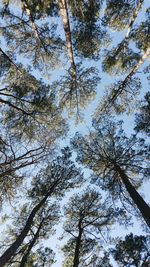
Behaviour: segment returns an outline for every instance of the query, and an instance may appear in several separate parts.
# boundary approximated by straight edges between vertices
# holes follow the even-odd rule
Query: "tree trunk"
[[[81,227],[81,222],[79,222],[79,233],[77,238],[76,241],[75,251],[73,263],[73,267],[78,267],[79,265],[79,259],[80,253],[81,241],[83,230]]]
[[[117,55],[127,43],[129,36],[130,33],[134,23],[136,19],[140,9],[141,9],[142,5],[144,1],[145,0],[139,0],[139,1],[135,9],[132,14],[130,22],[128,26],[127,31],[125,37],[121,42],[116,49],[114,56],[115,58]]]
[[[144,63],[145,59],[147,59],[150,54],[150,47],[148,47],[146,51],[140,59],[138,63],[135,65],[131,71],[121,83],[121,84],[115,92],[109,101],[109,106],[111,102],[111,105],[124,90],[124,88],[126,84],[132,77],[142,65]]]
[[[20,246],[27,235],[33,223],[34,218],[36,214],[45,203],[47,199],[51,194],[53,191],[55,187],[55,183],[51,188],[50,190],[44,198],[34,207],[29,216],[26,223],[24,228],[23,229],[20,234],[14,242],[3,254],[0,258],[0,267],[1,267],[5,266],[6,262],[7,264],[11,258],[15,254],[17,250]]]
[[[39,236],[40,231],[42,227],[43,223],[44,220],[43,219],[39,226],[33,238],[33,239],[29,245],[27,250],[25,254],[23,256],[20,264],[19,267],[25,267],[26,264],[31,250],[33,247],[36,241]]]
[[[125,185],[125,187],[131,198],[136,205],[139,210],[140,211],[143,218],[148,226],[149,228],[150,226],[150,207],[148,205],[136,190],[132,184],[131,183],[128,177],[121,168],[117,165],[115,165],[115,168],[116,170],[119,174],[123,184]]]
[[[27,1],[26,0],[22,0],[23,6],[26,12],[29,17],[29,19],[31,23],[32,29],[35,37],[39,44],[43,43],[42,42],[40,37],[39,34],[38,30],[36,25],[32,14],[30,10],[30,8]]]
[[[145,0],[139,0],[137,5],[134,11],[133,12],[132,16],[131,17],[131,18],[127,31],[125,38],[127,39],[129,36],[129,34],[136,19],[140,9],[141,9],[142,5],[144,1]]]
[[[68,55],[68,59],[69,57],[71,67],[74,73],[75,72],[76,74],[76,68],[73,52],[71,37],[71,33],[69,19],[68,11],[67,2],[66,0],[58,0],[59,4],[60,14],[62,18],[63,26],[65,34],[66,40],[66,44]]]

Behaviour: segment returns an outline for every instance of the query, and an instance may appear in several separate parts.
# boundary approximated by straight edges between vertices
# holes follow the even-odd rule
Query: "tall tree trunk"
[[[143,218],[148,226],[149,228],[150,226],[150,207],[148,205],[136,190],[132,184],[131,183],[129,179],[129,178],[120,167],[121,166],[115,165],[115,168],[116,170],[119,174],[123,184],[124,184],[126,189],[134,203],[135,203],[141,214]]]
[[[69,57],[71,67],[73,72],[76,73],[76,67],[74,57],[72,43],[71,38],[71,34],[69,18],[68,11],[67,1],[65,0],[58,0],[59,4],[60,14],[62,19],[63,25],[64,30],[66,39],[66,44],[68,55],[68,59]]]
[[[99,112],[107,111],[107,107],[109,109],[115,101],[122,93],[123,92],[125,87],[128,82],[132,77],[133,76],[136,74],[137,70],[141,67],[145,60],[149,57],[150,53],[150,47],[148,47],[144,54],[143,54],[138,62],[132,69],[130,72],[122,82],[121,80],[121,82],[117,89],[112,91],[107,97],[105,101],[104,99],[104,103],[102,103],[101,108],[100,107]]]
[[[54,189],[56,185],[54,184],[51,188],[50,190],[44,198],[34,207],[29,216],[25,225],[25,226],[19,235],[13,243],[3,254],[0,258],[0,267],[1,267],[5,266],[6,262],[7,264],[11,258],[15,254],[17,250],[20,246],[27,235],[33,223],[35,216],[40,209],[45,203],[48,197],[50,196]]]
[[[134,66],[130,72],[122,82],[121,80],[121,83],[119,87],[118,86],[117,90],[112,91],[108,97],[107,98],[105,102],[104,100],[104,103],[100,109],[100,111],[103,111],[110,107],[114,102],[121,94],[124,90],[124,88],[128,82],[137,71],[142,65],[144,63],[145,59],[147,59],[149,57],[150,53],[150,47],[148,47],[146,51],[140,59],[138,63]]]
[[[129,25],[128,24],[127,32],[125,38],[128,38],[129,36],[129,34],[137,17],[140,10],[144,1],[145,0],[139,0],[135,9],[132,14]]]
[[[79,223],[79,232],[78,236],[76,240],[75,251],[73,263],[73,267],[78,267],[79,265],[80,250],[81,246],[81,240],[82,242],[81,238],[82,240],[83,229],[81,227],[81,220]]]
[[[144,1],[145,0],[139,0],[137,5],[135,9],[132,14],[129,25],[128,25],[126,34],[124,38],[121,42],[116,49],[114,56],[115,58],[117,55],[127,43],[128,41],[129,35],[132,29],[134,23],[136,19],[141,8]]]
[[[117,98],[124,90],[124,88],[127,83],[137,71],[142,65],[146,59],[147,59],[150,54],[150,48],[149,46],[138,62],[132,69],[131,71],[121,83],[121,84],[118,88],[114,93],[110,99],[108,105],[112,104]]]
[[[34,18],[31,12],[29,5],[28,6],[28,1],[26,0],[22,0],[23,6],[26,12],[29,17],[29,19],[31,23],[32,30],[36,39],[40,45],[42,43],[38,30],[34,20]]]
[[[20,265],[19,263],[19,267],[25,267],[26,264],[30,253],[32,248],[33,248],[34,245],[39,236],[40,231],[42,227],[44,219],[43,219],[38,228],[31,242],[28,247],[27,251],[26,252],[23,256]]]

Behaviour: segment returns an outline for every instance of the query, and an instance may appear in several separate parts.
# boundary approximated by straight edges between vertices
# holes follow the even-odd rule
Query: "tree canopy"
[[[121,267],[148,267],[149,253],[150,205],[148,188],[150,171],[149,167],[150,97],[148,89],[150,77],[149,72],[150,40],[149,36],[150,16],[150,8],[147,0],[15,0],[0,0],[0,211],[1,215],[0,226],[1,233],[0,240],[0,266],[17,267],[116,267],[117,263]]]

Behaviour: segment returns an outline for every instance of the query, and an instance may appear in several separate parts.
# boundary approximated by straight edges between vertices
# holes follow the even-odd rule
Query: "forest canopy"
[[[150,180],[150,148],[149,144],[150,130],[150,94],[149,90],[150,72],[149,60],[150,56],[150,7],[147,0],[15,0],[0,0],[0,158],[0,211],[1,215],[0,226],[0,267],[135,267],[149,267],[150,259],[150,200],[149,196]]]

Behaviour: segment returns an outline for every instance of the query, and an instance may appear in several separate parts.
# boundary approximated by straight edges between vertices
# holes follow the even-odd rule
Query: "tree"
[[[103,62],[103,67],[104,71],[106,71],[110,73],[117,73],[121,71],[126,72],[129,67],[131,68],[133,64],[137,61],[139,57],[138,53],[134,53],[128,46],[131,39],[131,31],[132,33],[134,23],[142,6],[144,1],[143,0],[139,0],[136,4],[132,3],[134,2],[128,3],[124,1],[117,1],[115,4],[115,1],[110,1],[108,4],[108,10],[109,12],[109,8],[113,8],[114,18],[110,17],[110,21],[112,18],[112,23],[115,23],[117,19],[117,15],[115,18],[115,11],[120,16],[121,14],[121,18],[120,22],[118,19],[118,23],[122,22],[123,17],[119,10],[117,10],[121,8],[125,10],[127,8],[127,12],[131,12],[133,5],[134,7],[133,12],[131,16],[132,17],[126,17],[126,19],[130,19],[128,25],[128,23],[123,25],[123,27],[127,28],[127,30],[124,39],[114,48],[112,50],[107,52],[105,58]],[[109,17],[104,18],[105,24],[108,19],[109,21]],[[120,27],[118,27],[117,30],[120,30]],[[123,15],[125,15],[124,11],[123,10]],[[115,7],[118,5],[117,9]],[[132,8],[128,9],[130,7]],[[106,9],[107,11],[107,6]]]
[[[140,236],[135,235],[135,237],[131,232],[130,234],[126,236],[124,240],[120,240],[117,244],[115,248],[116,249],[111,249],[111,253],[113,254],[114,258],[119,264],[120,267],[128,267],[132,266],[139,267],[148,267],[149,263],[150,253],[149,248],[150,242],[150,238],[148,235],[147,237],[145,236],[140,235]]]
[[[116,1],[118,0],[109,0],[105,3],[107,4],[106,6],[104,15],[103,20],[104,25],[106,25],[115,30],[119,31],[129,27],[130,24],[133,19],[132,17],[136,16],[136,14],[140,8],[143,1],[144,0],[134,1],[134,0],[129,2],[129,1],[122,0]],[[135,11],[135,8],[137,2],[137,7]]]
[[[45,262],[54,263],[54,254],[52,250],[48,248],[44,248],[40,246],[40,242],[44,241],[51,235],[55,232],[53,228],[57,224],[59,220],[59,216],[60,212],[59,207],[56,203],[51,203],[47,201],[40,211],[37,213],[28,233],[25,240],[22,243],[20,247],[16,253],[11,258],[7,266],[13,266],[24,267],[32,261],[33,267],[37,260],[40,254],[41,254],[41,258],[38,262],[44,262],[44,255],[42,256],[45,250]],[[20,234],[23,228],[26,223],[27,218],[33,205],[33,202],[31,205],[25,204],[21,209],[13,220],[12,224],[7,231],[7,243],[5,239],[5,241],[1,247],[2,251],[11,245],[12,241],[16,239]],[[46,255],[49,252],[50,254],[48,258]],[[37,247],[34,252],[34,247]],[[8,244],[5,247],[4,244]]]
[[[82,182],[82,176],[79,169],[77,169],[73,162],[70,160],[71,154],[68,148],[65,148],[62,152],[62,156],[57,157],[52,163],[48,165],[46,169],[43,169],[33,180],[32,187],[29,194],[35,202],[33,207],[29,215],[26,219],[26,221],[23,227],[13,243],[5,251],[0,258],[1,266],[3,267],[14,256],[28,234],[32,226],[36,219],[36,216],[49,199],[51,197],[59,198],[63,196],[66,191],[70,188],[77,186],[78,184]]]
[[[113,108],[119,113],[123,111],[127,110],[127,108],[130,104],[136,94],[139,93],[139,89],[141,88],[141,83],[139,78],[134,76],[138,70],[142,65],[148,57],[150,53],[150,48],[148,47],[144,53],[139,59],[138,61],[133,67],[129,73],[125,78],[118,82],[113,84],[109,87],[108,88],[103,98],[102,99],[101,103],[98,108],[98,112],[101,113],[105,111],[107,111]]]
[[[66,45],[68,56],[70,62],[70,66],[72,75],[72,79],[75,75],[76,77],[76,66],[74,56],[72,42],[71,38],[71,34],[70,23],[69,18],[68,5],[66,0],[60,0],[59,3],[60,14],[62,18],[64,32],[65,32],[66,41]]]
[[[86,267],[90,266],[91,267],[113,267],[110,262],[109,255],[109,253],[108,252],[104,252],[104,255],[102,257],[96,256],[98,255],[93,255],[90,260],[90,263],[86,265],[88,266]]]
[[[92,169],[95,174],[93,179],[102,189],[106,190],[116,199],[122,195],[125,196],[124,200],[126,200],[130,197],[130,198],[140,212],[147,225],[150,227],[150,208],[148,205],[140,195],[136,189],[139,187],[142,182],[143,178],[149,175],[148,160],[148,153],[147,148],[149,147],[145,144],[144,139],[138,139],[135,134],[129,138],[127,138],[122,128],[122,123],[113,121],[111,116],[110,120],[106,115],[104,118],[99,119],[99,122],[95,120],[93,123],[94,130],[89,135],[84,137],[78,134],[77,134],[72,142],[73,142],[74,149],[78,152],[77,161],[81,162],[86,166]],[[126,191],[129,194],[126,197]]]
[[[36,165],[45,157],[48,152],[44,144],[40,146],[32,146],[32,148],[23,147],[18,143],[16,141],[14,137],[10,136],[6,133],[5,132],[5,137],[4,139],[4,134],[1,133],[0,144],[0,199],[1,205],[4,200],[9,199],[14,195],[17,189],[22,183],[22,182],[26,175],[25,174],[23,170],[25,169],[27,172],[27,167],[29,167],[36,164]]]
[[[0,123],[1,129],[0,152],[1,159],[0,160],[0,187],[1,201],[4,196],[9,197],[14,193],[17,186],[21,184],[24,176],[23,169],[28,166],[37,164],[44,159],[50,154],[56,143],[56,139],[61,137],[66,132],[67,128],[64,120],[61,115],[59,106],[58,108],[55,101],[55,94],[52,88],[44,84],[43,81],[39,81],[27,71],[22,68],[21,67],[22,73],[19,75],[15,68],[9,68],[9,72],[5,76],[2,82],[3,86],[0,90],[0,108],[1,114]],[[20,169],[21,173],[18,173]]]
[[[145,101],[142,101],[141,103],[140,112],[136,114],[135,124],[136,124],[135,130],[138,132],[143,132],[147,134],[149,137],[150,131],[150,93],[146,93],[145,97]]]
[[[76,52],[77,55],[83,58],[88,58],[96,60],[99,59],[99,55],[100,49],[103,45],[107,45],[109,41],[109,38],[107,33],[104,27],[103,28],[100,22],[99,15],[103,1],[95,1],[91,0],[84,2],[86,1],[74,1],[70,0],[69,2],[70,6],[71,14],[72,12],[73,28],[72,32],[73,42],[74,46],[77,51]]]
[[[1,27],[1,31],[6,40],[8,49],[14,59],[17,54],[22,55],[29,59],[34,67],[40,69],[40,71],[47,70],[48,66],[51,67],[55,66],[57,63],[57,59],[60,53],[63,43],[59,37],[60,36],[56,36],[56,31],[57,25],[53,24],[49,25],[46,21],[39,24],[38,22],[42,20],[47,14],[47,12],[50,12],[49,15],[57,14],[51,10],[55,10],[56,5],[52,3],[45,2],[45,5],[40,0],[40,3],[36,3],[39,1],[32,1],[27,0],[23,1],[20,1],[19,6],[17,4],[17,11],[19,7],[19,12],[15,12],[15,11],[8,3],[7,9],[1,8],[1,15],[2,19],[5,19],[5,24]]]
[[[112,9],[112,13],[115,16],[110,16],[110,18],[114,24],[117,23],[118,30],[121,29],[121,25],[118,23],[122,23],[123,18],[130,19],[128,23],[123,24],[126,29],[127,26],[127,31],[123,40],[109,51],[105,49],[104,58],[102,65],[103,70],[111,74],[127,74],[125,78],[119,78],[119,80],[113,84],[109,86],[98,108],[98,112],[100,113],[114,109],[118,112],[122,112],[127,111],[128,106],[130,112],[131,108],[133,110],[135,99],[136,101],[136,96],[139,92],[141,88],[141,83],[137,73],[144,63],[148,58],[150,54],[149,41],[149,35],[148,31],[149,25],[149,9],[145,12],[146,18],[138,25],[133,25],[143,4],[143,0],[127,2],[128,1],[112,1],[108,1],[108,11]],[[130,12],[130,5],[132,10],[133,5],[133,12],[131,18],[127,15],[126,17],[125,9],[127,8],[127,13]],[[132,44],[135,43],[136,51]],[[121,15],[120,19],[117,18]],[[109,18],[109,16],[105,18]]]
[[[87,189],[81,194],[77,194],[72,197],[66,208],[65,206],[65,211],[66,221],[64,225],[64,231],[68,233],[71,237],[66,244],[63,249],[67,261],[72,259],[72,263],[71,266],[75,267],[82,266],[86,266],[88,260],[91,256],[95,248],[99,246],[99,241],[101,232],[105,231],[111,226],[114,221],[114,216],[115,212],[112,208],[107,206],[106,203],[102,203],[101,196],[98,192],[92,189]]]
[[[0,101],[2,104],[2,111],[6,111],[3,117],[3,122],[6,124],[10,131],[12,131],[19,136],[26,136],[31,139],[32,138],[37,139],[37,130],[39,133],[38,135],[41,141],[40,131],[43,127],[46,133],[46,125],[49,132],[49,135],[54,125],[53,120],[55,116],[55,128],[58,120],[59,128],[63,122],[59,109],[55,103],[55,94],[51,87],[44,84],[43,81],[39,81],[32,75],[24,69],[22,75],[18,75],[15,70],[10,70],[6,77],[3,81],[4,87],[0,91]],[[57,129],[58,134],[60,129]]]
[[[76,112],[77,118],[80,118],[80,108],[85,108],[88,102],[92,99],[93,99],[96,94],[96,87],[100,79],[98,76],[98,72],[96,68],[92,67],[87,68],[83,67],[80,63],[76,65],[76,77],[73,81],[72,76],[72,72],[70,68],[66,75],[62,77],[61,81],[59,81],[57,86],[58,86],[60,93],[60,105],[65,106],[69,108],[72,113],[76,107]]]

